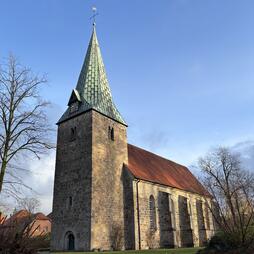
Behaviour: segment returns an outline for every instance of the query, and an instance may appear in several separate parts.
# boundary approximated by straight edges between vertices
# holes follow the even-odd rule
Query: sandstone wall
[[[135,196],[134,194],[135,190],[133,190],[133,181],[134,179],[126,167],[124,167],[122,178],[123,180],[123,190],[124,210],[124,233],[125,249],[135,249],[135,224],[134,209],[134,205],[135,199],[134,201]]]
[[[91,225],[91,210],[92,160],[92,111],[80,115],[65,122],[61,123],[58,127],[55,176],[52,220],[52,235],[51,246],[52,250],[62,250],[67,249],[67,241],[66,237],[68,232],[72,232],[75,238],[75,249],[78,250],[90,249],[91,235],[90,231]]]
[[[52,238],[51,244],[52,250],[62,250],[67,249],[68,236],[71,232],[75,239],[75,250],[106,250],[120,248],[125,248],[126,243],[124,238],[129,231],[125,231],[126,225],[126,221],[124,221],[124,211],[128,208],[124,206],[123,171],[123,164],[128,162],[127,149],[126,127],[95,111],[92,110],[60,124],[58,130],[57,151],[56,160],[55,183],[54,188]],[[111,131],[113,127],[113,136]]]
[[[123,164],[128,162],[126,127],[94,111],[92,113],[92,182],[91,235],[91,249],[97,249],[104,250],[124,248],[124,213],[123,180]],[[114,131],[114,140],[111,139],[110,131],[113,127]]]
[[[171,247],[181,247],[193,245],[198,246],[202,245],[204,238],[203,231],[202,235],[200,230],[202,226],[199,226],[201,216],[204,223],[204,227],[203,229],[207,238],[211,237],[214,232],[212,224],[212,216],[209,211],[205,213],[203,205],[202,208],[203,214],[198,216],[196,202],[198,200],[204,204],[205,200],[202,196],[192,193],[143,181],[133,181],[135,222],[135,245],[138,250],[140,241],[141,249]],[[154,233],[152,239],[149,233],[150,227],[149,204],[149,198],[152,194],[156,201],[157,230]],[[138,221],[138,217],[140,224],[140,236],[139,238]],[[138,201],[137,198],[137,183],[138,185]],[[210,224],[208,229],[207,225],[208,221]],[[137,207],[139,205],[139,212],[138,214]]]

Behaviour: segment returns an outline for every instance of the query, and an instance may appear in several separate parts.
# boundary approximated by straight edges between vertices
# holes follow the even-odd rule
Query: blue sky
[[[95,4],[99,13],[97,20],[97,33],[108,77],[115,103],[129,125],[128,132],[129,142],[145,148],[183,164],[191,165],[211,147],[219,145],[234,146],[254,143],[254,119],[253,115],[254,103],[254,1],[250,0],[135,0],[94,0],[77,0],[73,1],[61,0],[0,0],[0,58],[6,57],[10,51],[17,56],[22,63],[29,66],[37,73],[47,73],[49,84],[42,91],[43,96],[52,102],[53,106],[49,113],[52,122],[56,122],[64,111],[72,89],[76,86],[77,79],[83,62],[92,28],[90,17],[92,13],[91,9]]]

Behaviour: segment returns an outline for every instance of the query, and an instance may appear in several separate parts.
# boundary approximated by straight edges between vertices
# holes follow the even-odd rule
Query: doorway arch
[[[74,234],[70,231],[68,231],[65,236],[65,249],[71,251],[71,250],[75,250],[75,238]]]

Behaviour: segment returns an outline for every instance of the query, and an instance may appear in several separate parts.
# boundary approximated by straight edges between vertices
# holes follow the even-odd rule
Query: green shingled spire
[[[60,122],[64,121],[70,117],[77,114],[93,109],[125,125],[126,124],[116,107],[113,101],[102,58],[99,45],[96,34],[95,26],[94,24],[92,34],[87,51],[85,59],[81,71],[76,88],[73,91],[70,99],[68,104],[70,107],[64,114],[59,121]],[[71,105],[75,100],[79,103],[76,111],[72,112]]]

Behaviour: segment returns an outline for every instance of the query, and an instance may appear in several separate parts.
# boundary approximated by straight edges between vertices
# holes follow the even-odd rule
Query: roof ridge
[[[147,150],[143,148],[136,146],[132,144],[128,143],[128,145],[130,145],[136,148],[144,151],[160,158],[175,164],[183,167],[188,169],[188,167],[184,165],[178,163],[174,161],[159,155],[153,152]]]

